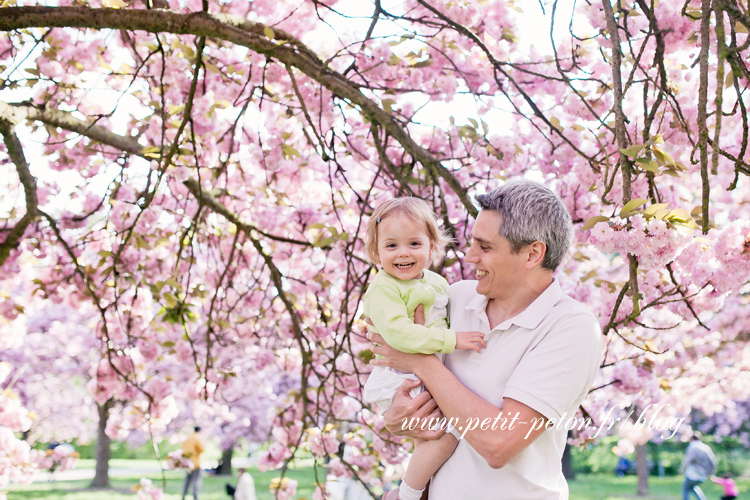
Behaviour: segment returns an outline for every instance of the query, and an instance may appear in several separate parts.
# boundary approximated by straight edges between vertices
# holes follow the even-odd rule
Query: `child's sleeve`
[[[427,327],[415,324],[409,317],[407,309],[400,295],[396,289],[387,286],[379,285],[369,290],[365,298],[365,313],[371,320],[375,329],[385,340],[392,347],[406,353],[433,354],[437,352],[444,354],[451,353],[455,349],[456,341],[455,332],[447,328]]]

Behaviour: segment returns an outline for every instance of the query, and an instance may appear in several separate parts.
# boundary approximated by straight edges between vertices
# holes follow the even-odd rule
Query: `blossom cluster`
[[[691,241],[693,230],[671,225],[666,221],[655,217],[648,221],[641,213],[626,219],[615,218],[608,222],[598,222],[592,229],[590,233],[590,242],[606,254],[618,253],[622,255],[631,254],[637,256],[640,267],[644,269],[660,268],[674,260],[685,245]]]
[[[138,500],[162,500],[164,497],[164,493],[162,489],[154,485],[150,479],[146,478],[141,478],[138,484],[133,487],[137,494]]]

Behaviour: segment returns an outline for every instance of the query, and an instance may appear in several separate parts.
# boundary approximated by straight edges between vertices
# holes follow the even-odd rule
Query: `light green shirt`
[[[454,351],[456,343],[456,333],[448,328],[447,318],[443,317],[428,325],[418,325],[414,323],[414,312],[419,303],[425,306],[425,317],[429,317],[429,311],[435,302],[437,293],[447,297],[448,283],[443,277],[433,272],[425,270],[421,279],[405,280],[396,279],[383,270],[380,270],[366,292],[364,300],[364,314],[372,321],[375,331],[381,335],[390,346],[403,352],[427,354],[439,353],[446,354]]]

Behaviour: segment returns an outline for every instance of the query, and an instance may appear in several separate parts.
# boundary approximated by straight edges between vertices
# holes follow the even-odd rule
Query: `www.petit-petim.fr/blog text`
[[[460,440],[469,432],[477,429],[484,430],[511,430],[518,426],[529,426],[525,438],[529,437],[532,432],[544,428],[548,430],[553,429],[577,430],[596,429],[595,434],[591,437],[596,438],[604,429],[608,433],[616,426],[620,427],[630,421],[635,429],[645,428],[652,431],[656,431],[662,439],[669,439],[673,437],[685,419],[667,415],[662,411],[671,405],[665,405],[649,405],[637,414],[635,409],[620,417],[615,415],[626,409],[626,405],[614,405],[601,419],[597,419],[598,423],[590,417],[582,418],[574,416],[570,416],[566,413],[555,419],[534,418],[529,422],[519,420],[519,414],[511,415],[500,411],[496,417],[487,417],[481,420],[477,417],[467,418],[463,424],[458,418],[404,418],[402,422],[402,430],[447,430],[451,427],[455,428],[460,434]]]

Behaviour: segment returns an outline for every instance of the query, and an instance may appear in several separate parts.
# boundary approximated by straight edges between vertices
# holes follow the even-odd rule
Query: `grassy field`
[[[135,494],[132,488],[144,476],[161,486],[160,474],[143,470],[156,467],[156,462],[132,460],[113,460],[111,467],[121,470],[130,469],[126,474],[111,479],[112,488],[104,490],[89,489],[90,480],[67,480],[39,482],[24,486],[17,486],[8,496],[9,500],[33,499],[54,500],[101,500],[134,498]],[[632,476],[618,478],[611,474],[580,475],[570,483],[570,500],[622,500],[639,498],[643,500],[680,500],[682,477],[650,478],[650,497],[636,497],[636,478]],[[205,476],[201,491],[201,500],[229,500],[225,492],[225,482],[236,484],[236,478]],[[298,481],[299,485],[296,499],[310,499],[313,491],[314,477],[313,469],[309,467],[289,471],[288,476]],[[255,480],[258,500],[273,500],[268,488],[272,479],[279,474],[275,471],[262,473],[256,470],[250,470]],[[176,500],[181,498],[182,472],[168,471],[166,477],[165,500]],[[703,488],[709,500],[716,500],[721,497],[722,489],[713,484],[705,484]],[[746,492],[750,492],[750,479],[739,478],[741,497]],[[83,461],[78,469],[92,467],[89,461]]]
[[[116,468],[133,470],[125,473],[118,473],[117,477],[110,476],[111,489],[90,489],[90,479],[82,480],[60,480],[37,482],[27,485],[16,486],[7,496],[9,500],[28,500],[32,499],[53,500],[101,500],[135,498],[136,494],[133,489],[142,477],[150,478],[156,486],[162,486],[162,478],[158,471],[152,470],[158,468],[157,461],[143,460],[111,460],[110,470]],[[203,475],[200,500],[230,500],[225,491],[225,483],[237,484],[236,472],[234,477]],[[311,467],[288,471],[285,476],[298,481],[297,499],[311,498],[314,488],[314,471]],[[274,498],[269,490],[270,481],[279,475],[278,471],[261,472],[256,469],[250,469],[251,474],[254,478],[258,500],[270,500]],[[166,471],[165,500],[181,499],[184,471]],[[82,460],[77,469],[93,468],[93,461]],[[187,497],[192,499],[192,494]]]
[[[569,482],[571,500],[620,500],[629,499],[652,500],[681,500],[682,476],[654,477],[649,477],[649,497],[640,497],[636,496],[637,488],[637,479],[634,475],[619,478],[612,474],[592,474],[590,475],[580,475],[574,480]],[[709,500],[719,500],[723,494],[723,489],[709,481],[700,487]],[[743,493],[750,491],[750,478],[738,478],[737,481],[740,487],[740,494],[739,498],[743,498]]]

